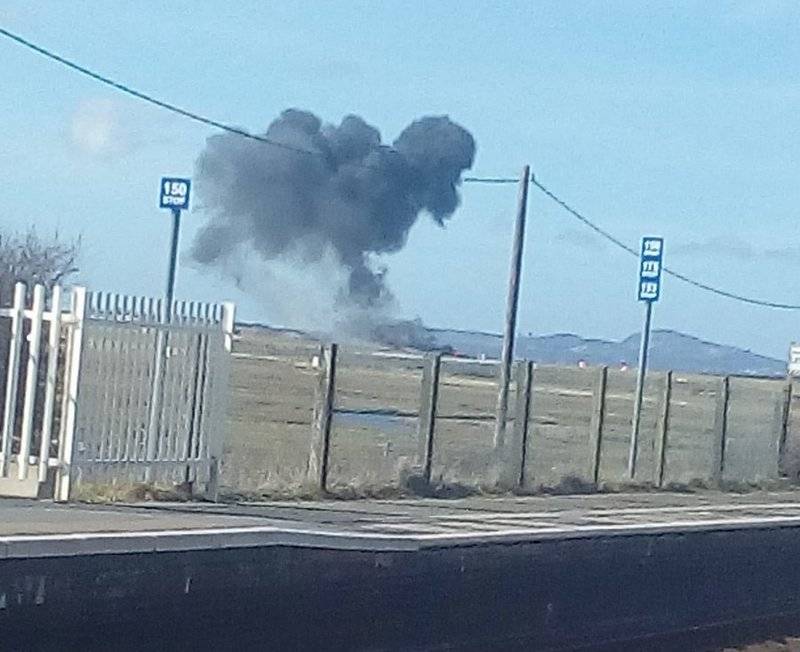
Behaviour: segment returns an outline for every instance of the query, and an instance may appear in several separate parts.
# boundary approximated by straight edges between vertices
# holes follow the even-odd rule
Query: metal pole
[[[173,217],[173,222],[170,257],[166,294],[166,320],[171,321],[175,283],[177,267],[177,259],[181,212],[179,208],[172,209]]]
[[[4,410],[3,414],[2,433],[0,437],[0,477],[7,477],[11,455],[12,440],[16,431],[17,404],[19,377],[19,365],[24,335],[24,313],[26,298],[26,284],[18,282],[14,285],[13,306],[11,316],[11,327],[6,377]]]
[[[41,333],[42,329],[45,298],[45,289],[43,285],[37,283],[34,287],[28,339],[28,356],[23,401],[23,408],[20,437],[19,452],[17,459],[18,473],[18,480],[26,480],[28,476],[35,415],[35,406],[38,383],[41,343]]]
[[[640,342],[639,362],[635,395],[628,463],[628,473],[630,480],[634,479],[640,425],[644,383],[646,373],[650,334],[653,301],[646,301],[644,321]]]
[[[159,321],[162,325],[157,331],[154,369],[146,449],[146,460],[148,464],[145,470],[145,482],[152,482],[155,478],[153,463],[159,458],[160,442],[162,436],[161,429],[163,418],[164,384],[164,378],[167,362],[166,358],[169,336],[169,332],[166,325],[172,322],[174,298],[174,289],[176,276],[181,210],[177,208],[172,208],[173,224],[165,302],[158,317]]]
[[[520,181],[512,254],[511,268],[508,289],[505,328],[501,359],[500,374],[494,438],[494,450],[502,449],[504,445],[508,406],[508,399],[516,329],[518,302],[523,249],[530,169],[527,164],[523,169]]]

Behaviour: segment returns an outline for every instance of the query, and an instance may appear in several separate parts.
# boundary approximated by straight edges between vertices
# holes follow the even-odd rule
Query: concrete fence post
[[[786,448],[789,435],[791,411],[791,406],[793,398],[793,376],[787,376],[783,388],[780,405],[780,419],[777,446],[777,472],[779,477],[785,477],[788,475],[785,462]]]
[[[430,354],[425,357],[422,377],[420,401],[417,428],[417,463],[422,469],[424,481],[430,484],[434,451],[435,428],[441,366],[441,354]]]
[[[712,457],[711,480],[715,483],[720,483],[723,478],[725,460],[728,410],[730,391],[730,378],[727,376],[721,378],[717,392],[714,428]]]
[[[520,487],[524,484],[529,426],[531,411],[534,372],[534,363],[530,361],[520,361],[515,364],[514,371],[516,390],[513,427],[510,440],[504,450],[503,463],[503,469],[500,478],[503,489],[511,489]]]
[[[668,447],[668,439],[671,395],[672,391],[673,375],[672,371],[667,371],[664,378],[664,385],[661,403],[656,436],[655,464],[654,481],[655,485],[660,488],[664,486],[665,469]]]
[[[322,368],[318,376],[318,382],[315,392],[315,399],[312,423],[312,436],[307,468],[307,481],[315,488],[323,492],[327,491],[330,449],[331,430],[334,406],[338,344],[332,343],[329,348],[325,349],[323,358],[320,362]]]
[[[603,431],[605,413],[607,382],[608,370],[607,366],[603,366],[598,369],[593,383],[592,398],[592,407],[589,438],[590,446],[590,462],[589,479],[596,485],[599,481]]]

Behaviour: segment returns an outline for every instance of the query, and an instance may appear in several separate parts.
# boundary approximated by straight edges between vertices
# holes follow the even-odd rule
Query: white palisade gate
[[[84,484],[191,483],[192,489],[215,496],[218,464],[222,450],[234,315],[233,304],[175,302],[167,315],[162,300],[74,289],[67,295],[57,286],[48,294],[40,284],[31,289],[17,283],[11,306],[0,308],[0,424],[0,495],[35,496],[67,500],[77,487]]]

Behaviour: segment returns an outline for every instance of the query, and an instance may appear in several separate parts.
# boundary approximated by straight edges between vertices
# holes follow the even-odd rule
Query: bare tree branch
[[[56,284],[64,282],[79,271],[77,264],[81,243],[80,238],[69,240],[62,239],[57,231],[49,238],[40,237],[33,227],[21,234],[0,231],[0,305],[9,305],[13,292],[13,285],[20,280],[31,286],[39,282],[49,288]]]

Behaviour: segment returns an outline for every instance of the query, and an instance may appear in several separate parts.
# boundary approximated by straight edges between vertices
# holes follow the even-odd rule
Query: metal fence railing
[[[43,491],[65,501],[76,486],[87,484],[116,484],[165,481],[194,483],[215,494],[219,461],[222,457],[234,315],[233,304],[175,302],[168,314],[161,300],[73,289],[68,306],[62,306],[62,290],[57,286],[49,293],[39,284],[30,291],[22,284],[17,284],[11,307],[0,309],[0,357],[3,361],[2,437],[0,441],[0,494],[41,495]]]

